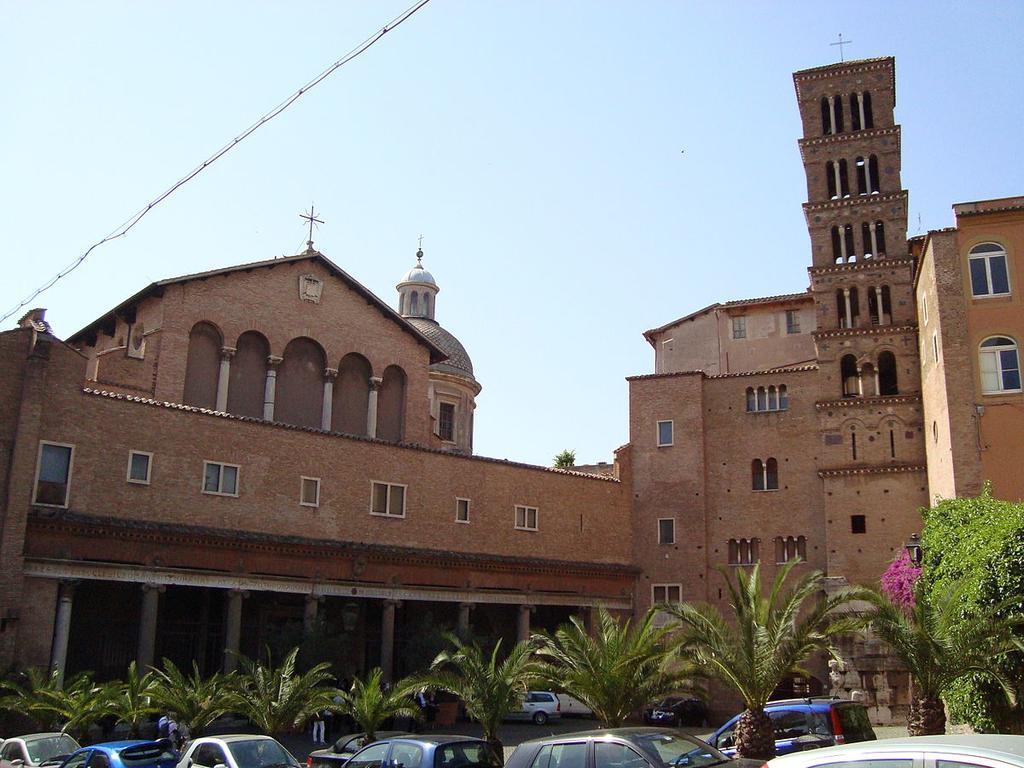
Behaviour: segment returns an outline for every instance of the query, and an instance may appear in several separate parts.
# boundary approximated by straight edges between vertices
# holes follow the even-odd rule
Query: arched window
[[[746,410],[749,412],[753,412],[757,410],[756,403],[756,399],[755,390],[751,387],[746,388]]]
[[[406,393],[406,375],[401,367],[394,365],[386,367],[383,374],[378,397],[377,438],[397,442],[402,440],[404,436],[404,424]]]
[[[884,325],[892,324],[891,292],[889,285],[883,285],[881,291],[882,301],[880,322]]]
[[[889,351],[882,351],[878,358],[878,370],[879,394],[883,396],[896,395],[898,391],[897,371],[895,355]]]
[[[842,133],[844,130],[843,105],[843,101],[840,96],[836,96],[833,101],[835,113],[835,126],[836,128],[835,133]]]
[[[845,198],[850,196],[850,190],[848,174],[848,165],[846,159],[841,159],[838,164],[839,172],[839,188],[841,196]]]
[[[423,315],[429,318],[431,314],[430,309],[430,294],[424,291],[423,298]]]
[[[262,418],[269,355],[270,351],[269,343],[259,332],[248,331],[240,335],[236,343],[236,352],[231,362],[229,382],[227,408],[229,413],[256,418]]]
[[[776,558],[776,564],[783,564],[797,559],[806,560],[806,540],[804,536],[793,536],[781,537],[775,538]]]
[[[846,354],[841,360],[841,375],[842,397],[856,397],[860,395],[859,378],[855,356],[851,354]]]
[[[189,334],[183,397],[183,402],[187,405],[211,409],[215,408],[220,365],[220,359],[223,342],[222,334],[212,323],[200,322],[195,324]]]
[[[880,314],[881,308],[878,300],[879,292],[872,286],[867,286],[867,292],[869,321],[871,325],[880,325]]]
[[[757,491],[761,491],[765,490],[765,469],[764,462],[760,459],[754,459],[751,464],[752,490]]]
[[[372,370],[370,363],[362,356],[354,352],[344,356],[339,365],[339,371],[333,394],[332,411],[332,430],[351,435],[364,436],[368,435],[368,412],[370,385]]]
[[[871,155],[868,161],[868,173],[869,191],[872,193],[880,193],[880,182],[877,155]]]
[[[778,395],[776,387],[774,385],[770,385],[767,389],[768,394],[767,399],[767,406],[768,410],[778,410]]]
[[[831,238],[834,262],[835,263],[845,263],[845,254],[843,251],[843,247],[839,227],[834,225],[831,229]]]
[[[871,232],[872,225],[867,222],[863,222],[861,225],[861,239],[863,247],[864,259],[868,259],[872,258],[876,255],[875,251],[875,247]]]
[[[875,239],[878,256],[884,256],[886,252],[885,233],[883,221],[875,221]]]
[[[849,261],[856,261],[856,252],[854,238],[853,226],[850,224],[846,224],[843,228],[844,239],[845,243],[845,250]]]
[[[789,403],[787,386],[783,384],[779,386],[779,410],[788,410],[788,403]]]
[[[860,372],[860,380],[863,394],[868,397],[880,394],[879,389],[879,379],[874,365],[870,362],[863,365]]]
[[[763,411],[768,409],[766,391],[764,387],[758,387],[757,392],[757,405],[759,411]]]
[[[863,157],[858,156],[855,160],[855,164],[857,180],[857,190],[859,195],[866,195],[869,191],[869,170],[868,161]]]
[[[841,289],[837,289],[836,294],[837,319],[839,327],[843,328],[847,327],[846,312],[846,299],[845,292]]]
[[[825,135],[829,135],[833,134],[831,115],[831,111],[828,97],[822,97],[820,103],[822,123],[822,133]]]
[[[856,93],[850,93],[849,102],[851,117],[851,125],[853,131],[857,131],[862,130],[863,127],[861,119],[860,100],[860,94]]]
[[[291,340],[284,350],[283,359],[278,368],[274,412],[274,420],[283,423],[319,429],[322,425],[321,416],[326,363],[323,351],[317,342],[304,336]]]
[[[864,113],[863,125],[864,129],[873,129],[873,118],[870,92],[866,91],[862,93],[862,102]]]
[[[740,539],[730,539],[728,543],[728,560],[730,565],[750,565],[759,562],[759,539],[755,538],[742,538]]]
[[[995,394],[1022,390],[1017,343],[1010,337],[996,336],[986,339],[980,344],[979,359],[983,394]]]
[[[1000,244],[990,242],[977,245],[970,250],[969,257],[969,264],[973,296],[985,296],[1006,295],[1010,293],[1006,261],[1006,252]]]
[[[776,458],[768,458],[765,464],[766,470],[766,490],[775,490],[779,488],[778,465]]]
[[[836,165],[833,161],[827,161],[825,167],[827,187],[827,193],[830,199],[836,199],[839,197],[838,188],[838,173]]]
[[[419,297],[417,291],[412,291],[411,295],[410,306],[410,314],[414,316],[419,315]]]

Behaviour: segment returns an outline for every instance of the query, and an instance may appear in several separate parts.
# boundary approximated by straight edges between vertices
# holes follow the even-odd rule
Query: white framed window
[[[674,437],[673,433],[674,429],[674,425],[672,420],[657,421],[657,447],[663,447],[672,446]]]
[[[675,544],[675,518],[660,518],[658,521],[658,543],[661,545],[670,545]]]
[[[456,408],[455,404],[447,402],[441,402],[439,405],[438,430],[438,434],[441,439],[449,442],[454,441],[455,429],[455,412]]]
[[[145,485],[149,485],[151,480],[151,474],[153,453],[149,452],[131,450],[129,453],[126,479],[129,483]]]
[[[786,318],[786,331],[788,335],[797,334],[801,333],[800,324],[799,310],[786,310],[785,314]]]
[[[301,506],[318,507],[320,502],[320,478],[300,476],[300,489],[299,502]]]
[[[746,339],[746,316],[732,317],[732,339]]]
[[[788,410],[789,400],[788,389],[786,384],[755,387],[746,388],[746,411],[750,413],[757,412],[780,411]]]
[[[202,491],[207,494],[237,497],[240,466],[236,465],[209,461],[204,461],[204,469]]]
[[[1012,338],[1001,336],[987,338],[981,344],[979,350],[979,359],[983,394],[997,394],[1007,392],[1021,392],[1021,382],[1018,349],[1016,342]]]
[[[535,531],[538,530],[538,508],[527,506],[515,505],[515,529]]]
[[[983,243],[973,247],[969,254],[969,265],[972,293],[973,297],[983,297],[1009,295],[1010,290],[1006,256],[1006,252],[1002,246],[996,243]]]
[[[371,507],[370,514],[380,516],[402,518],[406,517],[406,508],[405,504],[407,485],[399,484],[371,481]]]
[[[922,294],[922,308],[923,324],[927,325],[929,321],[928,303],[928,299],[926,294]]]
[[[678,604],[682,602],[681,597],[681,584],[676,583],[674,584],[651,584],[652,603],[655,605],[662,604]]]
[[[750,565],[759,562],[759,548],[760,540],[757,538],[741,538],[737,539],[730,539],[728,543],[728,561],[729,565]]]
[[[455,521],[458,523],[464,523],[468,524],[470,521],[470,499],[464,498],[456,498],[456,508]]]
[[[35,481],[34,504],[64,508],[68,506],[73,464],[74,445],[40,440]]]

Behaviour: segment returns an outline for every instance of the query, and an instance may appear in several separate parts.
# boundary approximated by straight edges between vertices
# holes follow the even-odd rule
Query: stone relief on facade
[[[320,303],[323,287],[323,281],[314,275],[308,274],[299,276],[299,295],[301,300],[318,304]]]

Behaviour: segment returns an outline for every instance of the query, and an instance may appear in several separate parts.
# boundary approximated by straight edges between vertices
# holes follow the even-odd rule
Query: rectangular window
[[[922,295],[922,306],[923,324],[927,324],[929,321],[928,304],[927,295]]]
[[[469,515],[470,509],[470,500],[463,498],[456,498],[456,522],[463,523],[469,523],[470,521]]]
[[[515,508],[515,529],[530,530],[534,531],[538,530],[538,512],[537,508],[517,505]]]
[[[681,603],[681,584],[654,584],[652,587],[652,602],[655,604],[677,604]]]
[[[1005,252],[986,256],[972,256],[969,261],[972,290],[973,296],[986,296],[1005,295],[1009,293],[1009,288]]]
[[[851,534],[866,534],[866,515],[851,515]]]
[[[787,334],[800,334],[800,320],[798,310],[786,310],[786,322]]]
[[[234,496],[238,496],[238,484],[239,466],[235,465],[208,461],[204,461],[203,492],[208,494]]]
[[[673,446],[673,420],[657,421],[657,447]]]
[[[442,440],[449,441],[454,441],[455,408],[454,404],[441,402],[439,405],[439,435]]]
[[[319,507],[320,485],[320,478],[315,478],[302,476],[300,479],[300,505],[304,506]]]
[[[41,442],[39,451],[34,503],[43,505],[63,507],[68,506],[68,499],[73,460],[73,446],[59,443]]]
[[[663,518],[658,520],[658,543],[664,545],[670,545],[675,544],[675,518]]]
[[[127,473],[127,482],[146,485],[150,484],[151,475],[152,453],[132,450],[129,454]]]
[[[371,514],[375,515],[402,518],[406,516],[405,501],[406,489],[405,485],[371,481]]]
[[[732,339],[746,339],[746,318],[742,316],[732,318]]]
[[[932,337],[933,357],[934,362],[937,363],[939,358],[937,340],[937,332],[934,332]]]

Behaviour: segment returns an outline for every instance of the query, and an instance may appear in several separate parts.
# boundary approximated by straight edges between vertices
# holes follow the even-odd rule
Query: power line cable
[[[146,214],[176,191],[230,151],[259,128],[283,112],[302,96],[340,68],[366,51],[382,38],[386,33],[400,25],[427,4],[431,0],[419,0],[359,44],[263,116],[132,216],[99,241],[95,243],[66,267],[0,318],[1,324],[81,265],[94,249],[108,242],[126,235]]]

